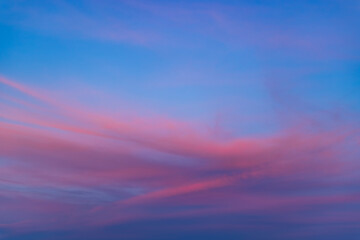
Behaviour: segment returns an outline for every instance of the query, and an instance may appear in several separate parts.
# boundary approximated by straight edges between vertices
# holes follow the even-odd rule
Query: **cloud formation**
[[[351,0],[252,1],[244,0],[180,0],[176,1],[156,0],[47,0],[14,0],[0,2],[0,240],[30,239],[93,240],[136,239],[208,239],[304,239],[315,240],[360,239],[360,187],[360,114],[359,53],[360,31],[359,4]]]
[[[210,215],[246,214],[275,216],[285,222],[300,221],[305,224],[341,222],[351,228],[360,222],[350,214],[349,206],[357,209],[360,196],[355,189],[358,182],[359,164],[352,158],[360,153],[352,145],[358,136],[358,129],[349,127],[318,131],[312,128],[287,129],[267,137],[239,137],[222,141],[195,125],[174,119],[154,118],[149,119],[143,118],[130,121],[105,115],[86,107],[80,107],[75,103],[67,105],[65,100],[52,98],[50,94],[1,77],[2,84],[23,94],[22,98],[29,97],[33,99],[25,102],[19,98],[16,102],[2,97],[1,110],[0,139],[2,202],[0,223],[2,228],[16,233],[32,230],[62,230],[95,226],[100,227],[148,219],[177,218],[197,218]],[[330,218],[309,216],[309,211],[319,212],[320,216],[335,214]],[[291,212],[295,219],[287,219],[285,213]]]

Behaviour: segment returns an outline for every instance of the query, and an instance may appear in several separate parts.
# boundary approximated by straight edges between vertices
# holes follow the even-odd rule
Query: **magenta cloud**
[[[69,229],[116,224],[143,219],[152,219],[189,217],[236,213],[250,214],[263,214],[280,217],[284,211],[293,213],[294,219],[285,218],[280,221],[319,222],[350,222],[358,226],[358,219],[345,209],[347,205],[359,205],[360,194],[351,192],[337,193],[336,189],[358,184],[359,164],[346,156],[356,154],[356,150],[348,147],[353,141],[357,141],[358,129],[348,126],[319,131],[301,126],[285,129],[266,137],[240,137],[224,140],[217,139],[215,135],[189,122],[162,117],[123,119],[105,115],[91,108],[75,103],[68,105],[64,99],[54,98],[45,89],[37,90],[1,76],[0,81],[4,87],[18,91],[23,95],[13,99],[1,96],[0,155],[3,160],[0,171],[1,192],[0,227],[18,232],[36,229]],[[306,212],[326,205],[334,207],[333,217],[315,218],[309,217]],[[163,212],[155,211],[161,208],[170,210]],[[342,177],[348,175],[348,180]]]

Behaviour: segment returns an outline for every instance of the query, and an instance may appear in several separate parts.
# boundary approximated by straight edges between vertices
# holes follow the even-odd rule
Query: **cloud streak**
[[[1,76],[0,83],[34,99],[25,104],[21,98],[15,100],[25,108],[15,108],[5,95],[1,95],[2,104],[0,128],[1,189],[0,227],[15,232],[46,229],[63,230],[93,226],[102,227],[117,224],[148,219],[167,219],[197,218],[210,215],[249,214],[260,216],[286,217],[282,221],[289,221],[284,214],[291,212],[298,220],[306,223],[339,221],[345,224],[359,224],[358,219],[346,216],[348,205],[358,208],[359,196],[351,182],[358,182],[359,164],[350,157],[359,154],[350,144],[358,139],[358,129],[354,127],[330,129],[324,131],[288,128],[269,137],[236,137],[232,139],[222,140],[193,124],[174,119],[160,118],[138,118],[131,121],[106,115],[75,103],[68,105],[64,99],[54,98],[44,90],[39,91]],[[336,211],[341,212],[341,218],[318,218],[308,215],[309,211],[318,211],[320,216],[329,210],[324,206],[337,206]]]

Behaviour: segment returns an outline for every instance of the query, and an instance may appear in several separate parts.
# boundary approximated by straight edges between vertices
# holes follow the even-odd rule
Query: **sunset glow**
[[[280,240],[284,239],[337,240],[359,240],[360,234],[360,2],[355,0],[258,0],[97,0],[27,0],[0,0],[0,240],[77,240],[160,239]]]

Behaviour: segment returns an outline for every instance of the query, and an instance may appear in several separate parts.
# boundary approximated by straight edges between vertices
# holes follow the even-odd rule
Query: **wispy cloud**
[[[355,45],[358,40],[358,32],[355,27],[359,20],[355,18],[357,12],[352,4],[340,4],[340,1],[334,1],[331,5],[323,4],[329,12],[329,16],[318,11],[316,5],[308,2],[300,2],[288,7],[288,12],[277,8],[275,4],[255,4],[245,1],[241,4],[222,3],[216,2],[209,4],[199,1],[189,3],[173,2],[133,1],[104,1],[80,1],[76,4],[68,1],[50,1],[45,4],[35,1],[24,3],[19,0],[0,4],[0,10],[3,16],[0,21],[9,24],[22,26],[26,28],[35,29],[47,34],[53,34],[65,37],[73,37],[148,46],[156,46],[191,45],[199,47],[210,40],[231,45],[237,49],[247,49],[267,55],[276,50],[279,54],[298,57],[327,58],[355,58],[359,49],[354,49]],[[346,15],[346,19],[334,18],[336,8],[342,14]],[[306,13],[307,18],[297,12],[297,8]]]
[[[358,204],[359,196],[352,191],[337,193],[340,188],[352,188],[348,181],[358,181],[359,165],[347,156],[355,153],[349,147],[358,134],[356,128],[345,130],[340,128],[317,132],[301,129],[287,129],[267,138],[235,138],[227,141],[221,140],[192,124],[173,119],[158,118],[126,120],[105,115],[85,107],[78,107],[76,103],[69,105],[62,99],[55,99],[44,90],[38,90],[2,77],[1,83],[35,99],[17,109],[9,102],[2,98],[0,130],[0,156],[5,160],[0,170],[3,199],[0,222],[2,228],[16,230],[37,229],[71,229],[75,226],[100,226],[142,219],[165,217],[198,217],[211,214],[243,213],[281,215],[282,211],[294,211],[305,221],[316,221],[311,217],[300,213],[305,209],[318,209],[325,204],[338,206],[345,211],[348,204]],[[167,214],[160,214],[153,209],[173,207],[181,209]],[[79,204],[79,194],[85,194],[87,201]],[[34,106],[41,103],[48,107],[38,109]],[[349,180],[340,179],[345,175],[350,175]],[[37,114],[30,114],[24,109],[30,109]],[[171,160],[182,157],[184,162]],[[341,219],[353,223],[357,223],[352,219]],[[98,192],[97,197],[90,195],[94,191]],[[64,194],[64,189],[75,189]],[[138,214],[139,207],[142,213]]]

